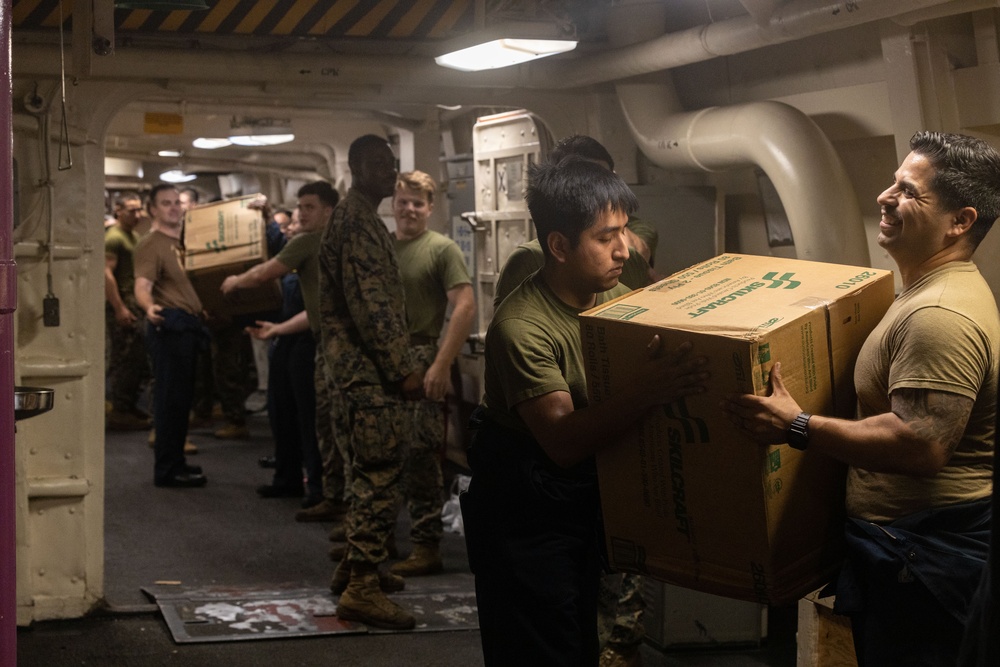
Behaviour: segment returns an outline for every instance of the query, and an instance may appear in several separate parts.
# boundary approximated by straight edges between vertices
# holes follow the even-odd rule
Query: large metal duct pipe
[[[769,100],[683,113],[668,76],[662,82],[621,84],[616,87],[628,126],[639,149],[654,163],[666,169],[716,171],[756,165],[770,177],[783,204],[793,235],[798,258],[810,260],[852,264],[870,262],[863,221],[854,190],[839,158],[826,136],[805,114],[785,104]],[[609,24],[609,36],[618,41],[641,39],[640,30],[654,31],[663,24],[663,5],[639,1],[622,5]]]
[[[633,137],[642,152],[654,163],[666,169],[715,171],[758,165],[773,182],[783,205],[793,234],[797,256],[801,259],[848,264],[866,264],[870,261],[862,216],[853,187],[834,148],[822,132],[805,114],[783,103],[768,101],[705,109],[697,112],[681,113],[667,105],[670,97],[661,85],[632,84],[618,86],[621,105]]]

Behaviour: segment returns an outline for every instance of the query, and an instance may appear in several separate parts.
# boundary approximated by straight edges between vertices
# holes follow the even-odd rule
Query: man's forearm
[[[460,312],[454,311],[436,356],[435,363],[443,363],[450,366],[460,352],[468,337],[475,317],[474,307]]]
[[[115,312],[119,311],[125,307],[118,289],[118,286],[113,274],[106,270],[105,273],[105,292],[106,300],[112,307]]]

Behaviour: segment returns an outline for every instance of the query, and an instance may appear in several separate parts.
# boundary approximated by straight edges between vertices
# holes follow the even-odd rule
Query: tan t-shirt
[[[178,240],[157,231],[152,231],[141,239],[135,248],[135,276],[145,278],[153,283],[152,295],[154,303],[163,307],[180,309],[194,315],[201,314],[202,305],[183,267],[183,252],[178,244]]]
[[[992,292],[972,262],[952,262],[928,274],[901,294],[865,342],[855,367],[859,419],[891,412],[890,392],[903,387],[948,392],[972,398],[975,402],[963,436],[946,468],[931,478],[898,474],[878,473],[850,467],[847,485],[847,514],[873,521],[890,521],[924,509],[980,499],[990,495],[997,398],[998,362],[1000,355],[1000,321]]]

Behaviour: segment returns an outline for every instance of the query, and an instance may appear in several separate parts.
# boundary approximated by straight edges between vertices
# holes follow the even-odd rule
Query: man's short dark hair
[[[178,191],[178,189],[175,185],[168,183],[160,183],[151,188],[146,204],[148,212],[156,202],[156,199],[159,193],[163,191],[170,190]]]
[[[568,155],[577,155],[592,160],[599,161],[606,164],[610,170],[614,170],[614,161],[607,149],[599,142],[591,137],[584,135],[573,135],[558,142],[549,155],[548,161],[555,163],[559,162]]]
[[[353,172],[359,167],[362,160],[369,152],[373,148],[381,146],[388,146],[388,142],[385,138],[372,134],[367,134],[356,139],[351,143],[348,153],[348,166]]]
[[[142,201],[141,197],[137,192],[131,191],[126,191],[118,194],[114,200],[114,206],[115,210],[125,209],[125,203],[131,201]]]
[[[1000,215],[1000,154],[986,142],[967,135],[922,131],[914,134],[910,141],[910,150],[926,158],[936,171],[931,186],[940,199],[942,207],[947,210],[955,210],[965,207],[973,207],[977,213],[977,219],[968,232],[971,240],[976,248]]]
[[[322,203],[333,208],[338,204],[340,197],[339,193],[333,188],[331,184],[325,181],[315,181],[304,185],[299,188],[297,195],[300,198],[306,195],[316,195]]]
[[[531,167],[525,198],[535,226],[537,235],[544,253],[548,258],[549,252],[547,240],[550,233],[559,232],[568,238],[572,247],[576,247],[583,232],[594,224],[599,216],[609,210],[630,215],[639,208],[636,197],[621,178],[603,166],[585,157],[570,155],[555,163],[549,161]]]

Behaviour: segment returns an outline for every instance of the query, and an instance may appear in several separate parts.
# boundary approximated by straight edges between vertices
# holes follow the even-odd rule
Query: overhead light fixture
[[[115,9],[149,10],[152,11],[177,11],[181,10],[194,11],[208,10],[209,7],[204,0],[115,0],[114,5]]]
[[[167,183],[177,184],[189,182],[194,180],[198,177],[193,174],[186,174],[180,169],[172,169],[164,172],[160,174],[160,180]]]
[[[261,134],[233,135],[229,137],[232,144],[247,147],[277,145],[290,142],[295,139],[295,135],[290,133],[279,133],[277,134]]]
[[[477,71],[506,67],[553,55],[570,51],[576,48],[575,31],[572,26],[560,26],[554,23],[527,22],[500,24],[482,31],[476,31],[450,42],[446,53],[435,58],[435,62],[442,66],[461,71]]]
[[[213,150],[226,147],[232,145],[232,142],[227,138],[207,138],[199,137],[192,141],[193,147],[208,150]]]
[[[161,150],[157,153],[159,157],[180,157],[182,152],[174,150]]]
[[[233,117],[231,121],[231,133],[228,139],[232,144],[243,146],[271,146],[290,142],[294,140],[296,136],[292,133],[290,119],[239,117]]]

